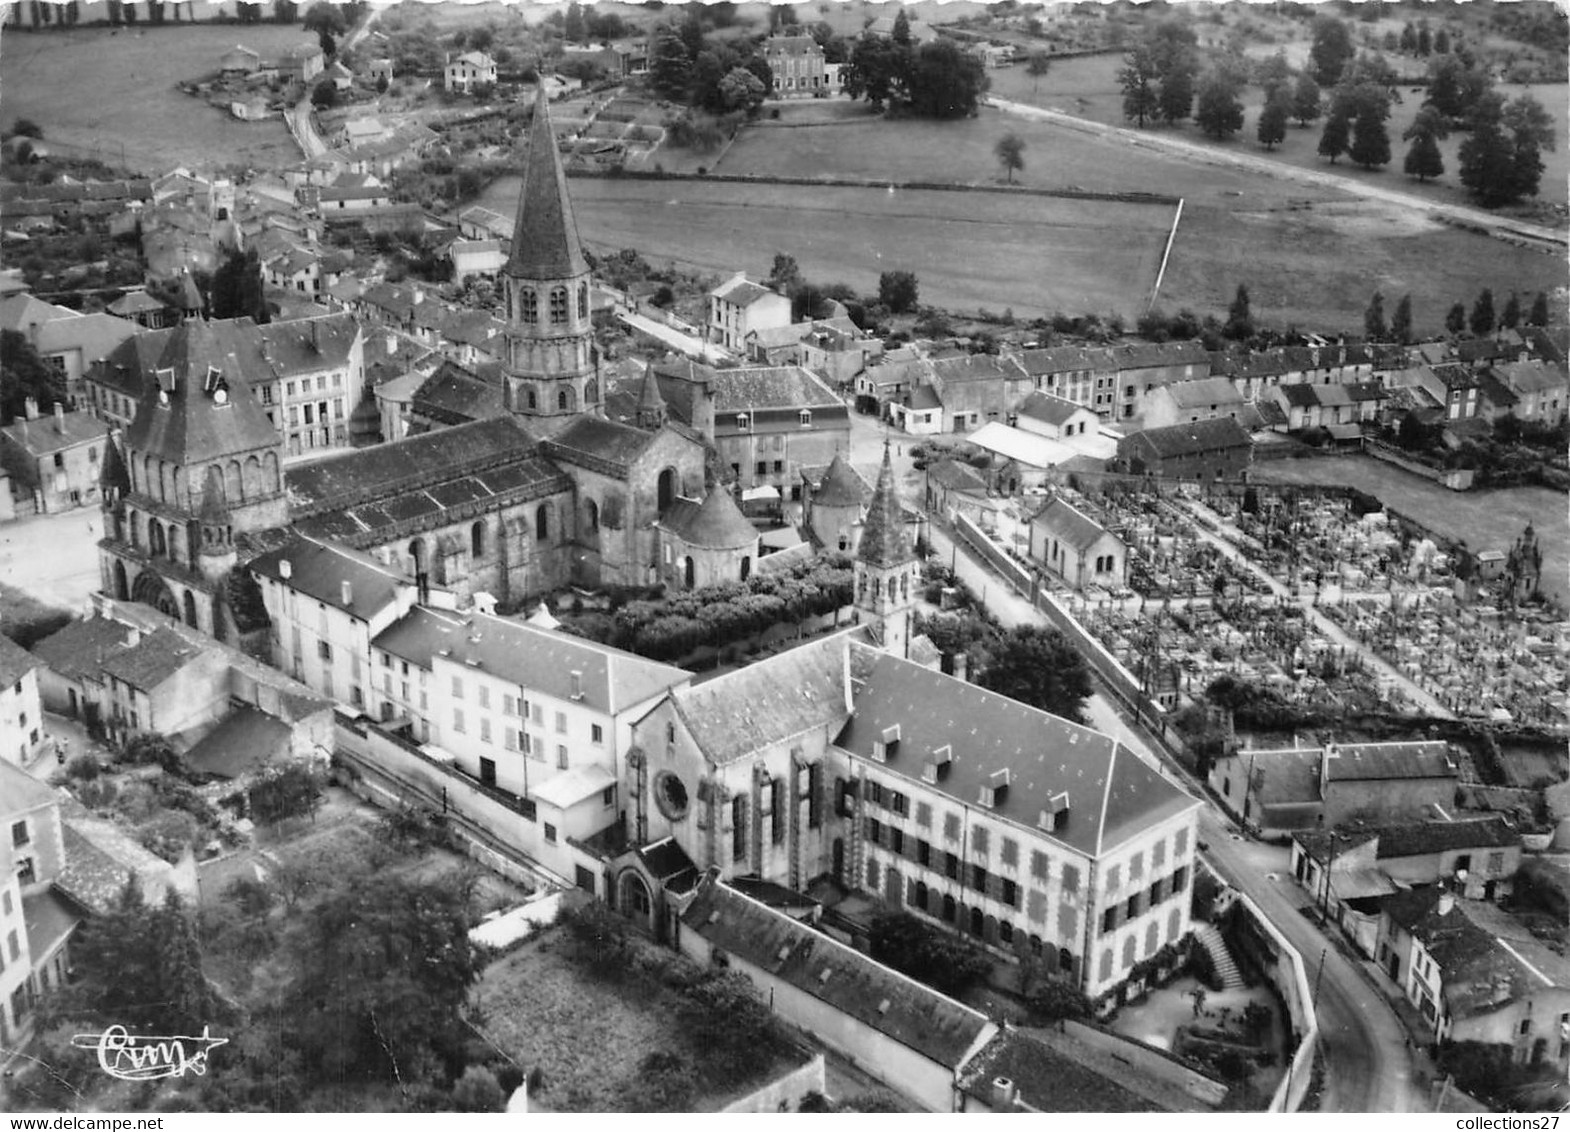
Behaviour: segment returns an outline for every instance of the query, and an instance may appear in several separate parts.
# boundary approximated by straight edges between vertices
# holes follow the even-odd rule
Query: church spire
[[[858,561],[884,570],[914,560],[916,556],[905,531],[903,512],[895,487],[889,445],[885,439],[883,459],[874,491],[864,523],[857,554]]]
[[[649,365],[645,370],[643,382],[636,410],[636,423],[639,428],[653,430],[660,428],[666,421],[667,405],[660,391],[653,366]]]
[[[537,91],[530,131],[524,177],[509,258],[503,270],[507,275],[527,279],[563,279],[589,272],[580,245],[563,168],[551,124],[543,79]]]

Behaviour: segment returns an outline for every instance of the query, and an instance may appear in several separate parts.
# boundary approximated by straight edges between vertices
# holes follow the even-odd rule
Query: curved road
[[[1227,882],[1251,898],[1301,954],[1311,986],[1320,985],[1315,1009],[1327,1074],[1320,1110],[1343,1112],[1430,1112],[1422,1087],[1414,1081],[1404,1028],[1383,996],[1370,983],[1367,972],[1344,955],[1297,909],[1311,897],[1292,880],[1285,851],[1244,839],[1197,782],[1182,769],[1161,758],[1161,745],[1139,722],[1098,693],[1088,707],[1093,725],[1111,733],[1143,759],[1164,766],[1164,773],[1177,775],[1192,793],[1206,802],[1200,816],[1201,837],[1210,846],[1205,856]],[[1005,626],[1047,622],[1028,602],[937,524],[928,524],[929,536],[935,554],[952,562],[957,573]]]
[[[1405,209],[1435,214],[1489,231],[1562,246],[1570,244],[1570,233],[1464,206],[1420,198],[1407,193],[1242,152],[1224,151],[1160,133],[1151,133],[1102,124],[1065,113],[989,96],[986,102],[1008,114],[1120,139],[1132,145],[1168,150],[1198,161],[1241,168],[1279,178],[1336,190]]]

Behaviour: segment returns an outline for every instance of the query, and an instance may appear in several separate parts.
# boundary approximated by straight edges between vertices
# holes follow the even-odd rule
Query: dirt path
[[[1125,141],[1131,145],[1166,150],[1203,163],[1240,168],[1277,178],[1343,191],[1376,202],[1444,217],[1450,220],[1479,227],[1495,235],[1504,235],[1564,246],[1570,243],[1569,233],[1472,208],[1433,201],[1336,174],[1306,169],[1241,152],[1225,152],[1167,135],[1105,125],[1059,112],[991,96],[987,102],[1003,112]]]

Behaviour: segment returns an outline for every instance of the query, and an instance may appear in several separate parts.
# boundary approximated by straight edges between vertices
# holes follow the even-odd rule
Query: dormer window
[[[749,429],[750,423],[749,415],[744,413],[739,413],[736,418],[737,428],[740,430],[745,431]]]
[[[801,427],[810,427],[812,422],[812,415],[810,410],[801,410],[799,414],[799,419]]]

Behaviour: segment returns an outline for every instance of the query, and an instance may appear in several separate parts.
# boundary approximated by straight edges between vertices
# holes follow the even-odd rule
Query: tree
[[[1081,721],[1084,703],[1092,692],[1088,669],[1082,656],[1061,633],[1049,628],[1027,625],[1008,630],[1003,636],[978,681],[982,686],[1028,705],[1072,721]]]
[[[336,106],[338,99],[338,91],[336,85],[329,79],[324,79],[313,88],[311,99],[312,105],[320,110],[330,109]]]
[[[1415,27],[1411,22],[1407,22],[1401,31],[1398,43],[1398,50],[1410,54],[1416,54],[1418,46],[1418,37]]]
[[[1491,289],[1485,287],[1479,294],[1472,309],[1468,325],[1472,333],[1477,336],[1485,336],[1492,332],[1495,326],[1495,318],[1494,303]]]
[[[1466,310],[1463,302],[1457,301],[1446,314],[1445,326],[1448,333],[1452,335],[1459,335],[1466,328]]]
[[[576,0],[567,5],[563,26],[564,38],[571,43],[584,43],[587,39],[587,30],[582,7]]]
[[[1482,98],[1489,93],[1491,82],[1485,71],[1467,66],[1458,58],[1448,56],[1434,61],[1429,65],[1429,78],[1424,105],[1431,106],[1448,119],[1461,120],[1469,116]]]
[[[272,824],[297,816],[314,816],[321,804],[322,777],[303,762],[292,762],[279,769],[259,776],[249,788],[247,795],[251,810],[256,820],[264,824]]]
[[[1275,54],[1260,62],[1255,69],[1255,81],[1262,89],[1268,102],[1276,93],[1287,90],[1292,80],[1292,71],[1284,50],[1278,50]]]
[[[1346,115],[1333,110],[1327,118],[1318,146],[1319,155],[1327,157],[1333,165],[1337,157],[1346,152],[1349,143],[1350,123]]]
[[[1437,54],[1448,54],[1451,49],[1451,39],[1447,29],[1441,28],[1435,35],[1433,41],[1433,51]]]
[[[327,0],[318,0],[306,10],[302,25],[306,32],[318,32],[325,30],[334,34],[341,34],[347,30],[342,11],[338,5]]]
[[[1425,57],[1430,55],[1433,50],[1433,38],[1429,27],[1425,24],[1418,29],[1415,51],[1417,55]]]
[[[1157,100],[1157,107],[1163,121],[1171,125],[1191,115],[1194,98],[1194,70],[1186,64],[1176,64],[1165,70],[1161,79]]]
[[[1119,82],[1123,92],[1123,112],[1126,119],[1135,121],[1139,128],[1144,128],[1147,118],[1155,118],[1159,107],[1156,84],[1157,72],[1154,57],[1147,45],[1140,45],[1124,58],[1124,66],[1119,73]]]
[[[1387,103],[1383,113],[1378,103],[1366,102],[1359,109],[1353,121],[1352,139],[1347,153],[1350,158],[1367,169],[1388,164],[1391,158],[1391,147],[1384,116],[1388,114]]]
[[[1251,302],[1247,286],[1239,283],[1228,312],[1228,317],[1224,330],[1226,337],[1240,339],[1252,336],[1254,327],[1251,311]]]
[[[19,136],[41,140],[44,136],[42,128],[33,120],[26,118],[17,118],[7,133],[7,137]]]
[[[1023,170],[1025,166],[1023,155],[1026,143],[1017,134],[1010,132],[999,139],[994,150],[996,157],[1005,170],[1008,181],[1012,183],[1012,172]]]
[[[908,47],[912,42],[909,19],[902,4],[893,23],[891,38],[894,43]]]
[[[1423,181],[1430,177],[1439,177],[1444,171],[1443,159],[1437,143],[1447,135],[1447,128],[1441,114],[1432,107],[1426,106],[1420,109],[1413,122],[1403,134],[1403,139],[1412,142],[1404,159],[1404,172]]]
[[[678,1010],[678,1018],[684,1037],[706,1054],[706,1068],[728,1081],[741,1079],[756,1068],[760,1059],[766,1058],[775,1034],[773,1014],[748,977],[738,972],[710,969],[701,980],[688,989]]]
[[[973,116],[989,83],[983,62],[978,58],[961,50],[957,43],[946,38],[927,43],[916,50],[910,74],[908,99],[911,110],[915,115],[942,119]]]
[[[662,97],[675,102],[686,98],[691,77],[692,60],[680,35],[668,24],[661,24],[655,31],[650,49],[649,73],[651,86]]]
[[[1485,113],[1475,117],[1469,136],[1462,141],[1458,151],[1459,165],[1458,178],[1480,204],[1489,208],[1495,208],[1517,199],[1523,174],[1531,172],[1529,166],[1517,167],[1517,148],[1502,127],[1500,114]]]
[[[461,1112],[482,1113],[500,1113],[506,1099],[494,1073],[486,1067],[472,1064],[467,1066],[458,1081],[454,1084],[452,1092],[453,1101]]]
[[[1312,121],[1321,116],[1321,88],[1311,75],[1305,72],[1298,79],[1293,91],[1292,114],[1301,127],[1305,127]]]
[[[993,963],[985,954],[965,941],[949,934],[905,911],[875,915],[869,933],[870,952],[873,958],[945,994],[960,994],[987,976]]]
[[[82,999],[90,1008],[133,1030],[140,1028],[163,1034],[195,1034],[212,1021],[212,994],[201,968],[201,954],[194,927],[177,892],[170,888],[161,906],[149,906],[133,873],[129,877],[110,911],[86,920],[72,947],[72,960],[79,973]]]
[[[1389,339],[1389,330],[1386,324],[1384,312],[1384,296],[1376,289],[1364,314],[1364,323],[1365,337],[1372,342],[1383,342]]]
[[[1521,322],[1521,307],[1518,293],[1512,291],[1499,318],[1499,326],[1503,329],[1514,330]]]
[[[0,372],[4,378],[0,383],[0,422],[24,418],[27,399],[34,400],[40,413],[50,413],[55,404],[64,402],[67,392],[64,374],[45,364],[24,332],[12,330],[0,331]]]
[[[1041,981],[1027,997],[1027,1005],[1032,1015],[1032,1020],[1038,1023],[1048,1023],[1070,1020],[1076,1021],[1091,1018],[1092,1008],[1088,997],[1070,982],[1059,978],[1048,978]]]
[[[1548,299],[1545,292],[1539,291],[1534,300],[1528,319],[1528,324],[1535,327],[1544,327],[1548,325],[1549,317]]]
[[[250,317],[261,323],[269,322],[270,318],[265,301],[258,253],[254,246],[243,252],[231,251],[213,275],[209,300],[210,316],[215,319]]]
[[[783,295],[789,296],[794,294],[804,283],[796,258],[784,253],[776,253],[773,259],[772,269],[766,281],[770,288]]]
[[[918,279],[912,271],[888,271],[880,274],[878,294],[880,303],[894,313],[906,313],[915,309],[918,301]]]
[[[906,93],[912,61],[910,50],[886,38],[868,34],[858,40],[851,54],[845,77],[846,94],[854,99],[864,98],[877,107],[903,100]]]
[[[1316,16],[1313,26],[1313,41],[1310,51],[1310,65],[1315,79],[1324,87],[1334,86],[1340,81],[1343,70],[1356,53],[1350,30],[1345,23],[1329,15]]]
[[[1292,107],[1291,95],[1283,89],[1278,88],[1268,99],[1260,114],[1257,126],[1257,139],[1269,150],[1284,140],[1286,135],[1286,130]]]
[[[1232,84],[1221,76],[1213,74],[1206,79],[1199,92],[1196,122],[1206,135],[1216,140],[1224,140],[1243,128],[1244,122],[1243,107]]]
[[[1050,58],[1047,53],[1038,50],[1031,53],[1028,58],[1027,65],[1027,74],[1033,79],[1033,92],[1039,92],[1039,80],[1049,72],[1050,66]]]
[[[337,44],[334,35],[324,27],[318,31],[318,43],[323,53],[329,60],[335,58],[337,53]]]
[[[1409,344],[1412,340],[1412,315],[1411,294],[1406,294],[1400,300],[1392,317],[1390,327],[1391,338],[1399,344]]]
[[[751,114],[755,113],[766,98],[767,88],[757,76],[746,68],[737,66],[731,69],[720,81],[718,90],[721,107],[727,111],[741,110]]]
[[[365,1075],[388,1081],[402,1078],[444,1046],[455,1047],[462,1033],[460,1010],[480,967],[469,939],[469,888],[443,876],[424,881],[389,875],[372,884],[343,884],[328,898],[316,902],[296,923],[285,942],[293,979],[277,1003],[280,1016],[288,1018],[305,1062],[320,1082]]]

